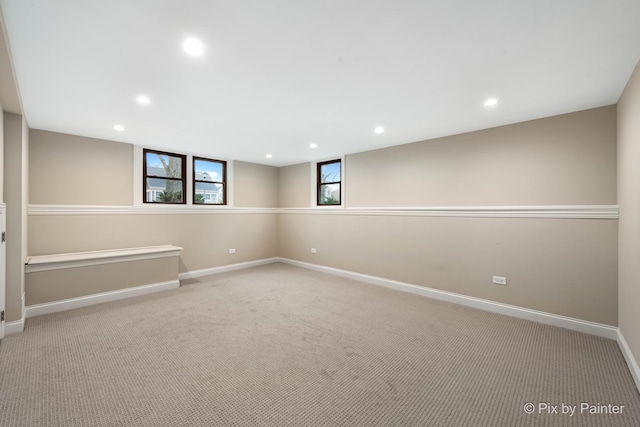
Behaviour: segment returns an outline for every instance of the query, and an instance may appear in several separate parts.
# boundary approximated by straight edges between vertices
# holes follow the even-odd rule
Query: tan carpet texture
[[[273,264],[184,282],[179,289],[71,311],[28,319],[24,333],[7,337],[0,342],[0,426],[22,427],[51,426],[374,426],[640,426],[640,397],[617,344],[611,340],[468,308],[282,264]]]

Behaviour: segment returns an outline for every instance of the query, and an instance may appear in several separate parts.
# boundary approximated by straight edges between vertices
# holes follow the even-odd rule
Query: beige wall
[[[620,209],[619,234],[619,327],[633,354],[636,361],[640,363],[640,206],[640,65],[639,63],[630,79],[618,103],[618,201]]]
[[[62,215],[30,216],[29,252],[31,256],[75,252],[172,244],[183,248],[180,258],[180,272],[192,271],[273,257],[277,256],[277,213],[239,213],[199,214],[164,214]],[[236,254],[227,253],[230,248],[236,249]]]
[[[600,108],[453,136],[350,155],[345,158],[345,205],[351,207],[394,206],[451,206],[616,204],[616,110],[614,106]]]
[[[2,108],[0,112],[4,112],[16,114],[22,114],[21,103],[19,93],[14,74],[13,66],[5,31],[4,19],[0,8],[0,104],[2,104]]]
[[[68,299],[144,285],[161,283],[178,280],[178,257],[170,257],[105,264],[27,273],[25,278],[26,286],[26,306]]]
[[[332,212],[304,211],[282,213],[279,218],[279,253],[282,257],[401,281],[609,325],[617,325],[617,219],[487,218],[403,216],[381,213],[365,215],[338,209]],[[345,203],[347,207],[500,206],[616,204],[616,108],[611,106],[471,133],[345,156]],[[309,164],[281,168],[280,182],[310,179]],[[288,194],[280,206],[291,207],[309,200],[309,186],[286,184],[289,190],[298,190],[296,195]],[[492,284],[492,275],[507,276],[507,287]],[[317,254],[311,254],[311,247],[317,248]]]
[[[170,244],[184,247],[180,259],[180,272],[187,272],[277,256],[277,219],[274,213],[245,213],[241,211],[230,212],[212,207],[171,206],[173,210],[160,213],[144,213],[137,211],[97,215],[90,213],[31,215],[29,221],[32,231],[29,237],[29,255],[38,255]],[[32,130],[30,158],[31,186],[31,204],[76,205],[108,205],[133,206],[133,145],[44,131]],[[235,205],[241,207],[276,207],[278,195],[277,186],[278,169],[274,167],[234,161],[233,186]],[[229,249],[236,249],[236,254],[228,254]],[[55,171],[55,181],[51,171]]]
[[[72,135],[31,129],[30,134],[30,177],[29,200],[31,204],[96,205],[131,205],[133,201],[133,145]]]
[[[280,214],[280,256],[296,260],[390,279],[570,317],[611,325],[617,325],[617,260],[616,256],[617,234],[617,220],[591,220],[500,218],[459,218],[301,214]],[[508,277],[507,287],[492,284],[492,275]],[[316,254],[311,253],[312,246],[318,250]]]
[[[27,254],[27,231],[28,165],[28,129],[23,116],[14,114],[4,113],[4,197],[7,207],[6,211],[7,215],[6,220],[7,240],[5,248],[6,252],[6,290],[5,294],[6,318],[8,322],[21,319],[23,303],[22,299],[24,291],[24,265]]]
[[[279,191],[279,207],[286,208],[292,208],[309,207],[311,198],[310,193],[311,178],[310,163],[304,163],[279,168],[279,179],[278,183]]]
[[[260,207],[275,208],[278,204],[278,168],[270,166],[238,161],[234,161],[234,178],[233,182],[234,192],[234,205],[237,207]]]
[[[0,203],[4,203],[4,114],[2,109],[2,105],[0,103]]]
[[[616,204],[616,106],[608,106],[589,110],[458,135],[347,155],[345,161],[345,207],[515,206],[522,205],[583,205]],[[309,162],[280,168],[279,174],[280,208],[310,207],[311,172]]]
[[[1,103],[0,105],[0,203],[4,204],[4,129],[4,115]],[[2,261],[7,258],[4,254],[6,249],[6,245],[0,243],[0,262],[0,311],[5,310],[5,292],[6,287],[5,283],[6,275],[6,267]],[[0,323],[0,337],[4,336],[4,330],[2,325]],[[4,232],[4,224],[0,220],[0,232]],[[2,216],[6,215],[4,212]],[[0,42],[4,42],[1,39]]]

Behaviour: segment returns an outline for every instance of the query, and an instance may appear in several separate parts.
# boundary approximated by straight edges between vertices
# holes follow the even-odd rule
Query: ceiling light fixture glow
[[[204,51],[204,46],[201,41],[195,38],[187,38],[183,43],[183,48],[186,53],[192,56],[201,56]]]
[[[384,128],[381,126],[379,126],[375,128],[374,131],[377,134],[382,134],[384,132]]]
[[[310,148],[315,149],[313,148],[317,148],[317,144],[316,143],[312,143],[308,146],[310,146]]]
[[[151,101],[150,100],[147,96],[141,95],[136,98],[136,101],[140,104],[146,105],[150,104]]]
[[[125,130],[124,126],[119,124],[117,124],[113,126],[114,130],[119,131],[120,131],[120,132]]]
[[[271,154],[267,154],[266,157],[267,158],[271,159],[273,156]]]
[[[495,98],[490,98],[486,100],[484,104],[485,107],[492,107],[497,105],[498,104],[498,100]]]

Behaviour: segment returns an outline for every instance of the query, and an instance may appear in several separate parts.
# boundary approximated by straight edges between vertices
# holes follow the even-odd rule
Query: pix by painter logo
[[[534,413],[543,414],[552,414],[573,416],[576,412],[577,406],[575,405],[568,405],[563,402],[559,405],[556,405],[549,402],[540,402],[536,405],[532,403],[527,403],[524,408],[525,413],[530,414]]]
[[[577,414],[621,414],[625,406],[623,405],[611,404],[602,404],[599,402],[595,404],[592,404],[588,402],[582,402],[578,405],[567,404],[563,402],[560,404],[554,404],[550,402],[540,402],[536,404],[529,402],[524,405],[524,412],[527,414],[535,414],[560,415],[572,417]]]

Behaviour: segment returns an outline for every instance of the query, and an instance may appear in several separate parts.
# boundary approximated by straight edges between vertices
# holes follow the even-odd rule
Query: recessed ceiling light
[[[120,125],[121,124],[117,124],[113,126],[114,130],[119,131],[123,131],[125,130],[124,126]]]
[[[186,53],[192,56],[201,56],[204,51],[204,47],[201,41],[195,38],[187,38],[183,43],[183,48]]]
[[[379,126],[375,128],[374,131],[377,134],[382,134],[384,132],[384,128],[381,126]]]
[[[136,101],[140,104],[146,105],[151,103],[150,99],[147,96],[141,95],[136,98]]]
[[[271,159],[273,156],[271,154],[267,154],[266,157],[267,158]]]
[[[310,146],[310,148],[317,148],[317,144],[316,143],[312,143],[308,146]]]
[[[486,100],[484,104],[485,107],[490,107],[494,106],[498,104],[498,100],[495,98],[490,98]]]

